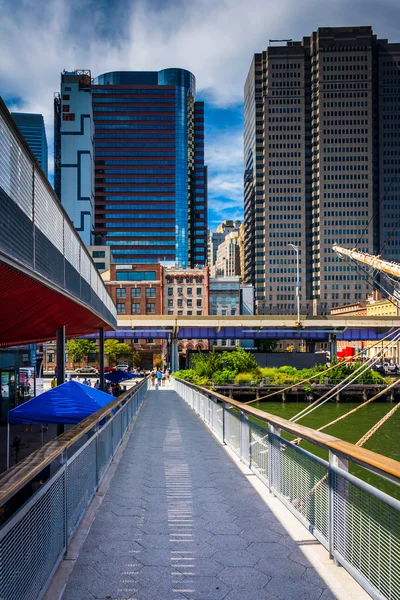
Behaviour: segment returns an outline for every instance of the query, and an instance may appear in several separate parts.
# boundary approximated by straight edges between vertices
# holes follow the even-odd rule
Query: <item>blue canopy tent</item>
[[[45,423],[70,424],[76,424],[114,400],[110,395],[96,389],[72,380],[61,385],[51,389],[39,395],[8,412],[7,468],[9,468],[9,446],[10,424],[41,424]]]
[[[115,370],[105,374],[105,379],[113,383],[119,383],[126,380],[135,378],[135,376],[125,371],[119,371]]]

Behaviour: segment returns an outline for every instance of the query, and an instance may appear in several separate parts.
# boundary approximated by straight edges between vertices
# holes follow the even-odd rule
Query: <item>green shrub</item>
[[[212,380],[214,384],[219,385],[223,384],[226,382],[231,382],[235,380],[236,372],[237,371],[227,369],[223,369],[223,370],[215,372],[212,377]]]
[[[254,375],[251,373],[241,373],[236,375],[235,379],[235,383],[242,385],[250,385],[254,380]]]
[[[226,351],[222,354],[221,358],[224,369],[235,370],[237,373],[250,372],[254,371],[257,372],[259,371],[259,367],[253,355],[249,352],[238,346],[235,350],[230,352]]]

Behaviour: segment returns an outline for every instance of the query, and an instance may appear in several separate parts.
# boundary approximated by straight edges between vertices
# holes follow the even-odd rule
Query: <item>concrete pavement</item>
[[[333,592],[301,551],[299,542],[292,538],[222,447],[190,409],[170,388],[149,391],[108,490],[100,506],[65,587],[61,600],[185,600],[329,600],[335,598],[365,598],[364,593],[357,595]]]

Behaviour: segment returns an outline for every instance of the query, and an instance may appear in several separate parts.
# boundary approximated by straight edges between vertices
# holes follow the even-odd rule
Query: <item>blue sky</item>
[[[209,225],[213,230],[222,219],[243,217],[243,159],[242,155],[243,113],[243,87],[253,54],[266,49],[269,39],[284,38],[301,39],[320,26],[372,25],[376,35],[400,42],[400,2],[396,0],[322,0],[251,0],[67,0],[0,0],[0,94],[11,109],[42,113],[45,117],[50,151],[50,173],[52,169],[53,125],[53,93],[59,89],[60,73],[63,69],[91,69],[93,75],[114,70],[158,70],[170,67],[186,68],[196,74],[198,99],[206,102],[206,159],[209,169]]]

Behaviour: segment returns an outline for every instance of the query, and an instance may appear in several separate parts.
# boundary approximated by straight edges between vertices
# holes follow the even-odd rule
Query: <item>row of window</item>
[[[118,301],[116,305],[117,309],[117,314],[126,314],[126,304],[124,303],[118,303]],[[131,314],[136,314],[140,313],[140,303],[131,303]],[[146,302],[146,313],[155,313],[155,303],[150,302]]]
[[[183,299],[178,297],[177,302],[177,306],[179,307],[183,307]],[[186,302],[187,307],[192,307],[193,305],[193,300],[189,298],[188,298]],[[170,308],[174,307],[174,303],[173,299],[168,299],[168,307]],[[202,299],[197,299],[196,302],[196,306],[198,307],[202,307]]]
[[[145,293],[146,298],[152,298],[156,297],[156,288],[154,288],[148,287],[150,288],[146,288]],[[122,287],[118,288],[116,288],[116,297],[119,298],[126,298],[126,288]],[[131,288],[131,297],[133,297],[137,298],[141,297],[141,288]]]

